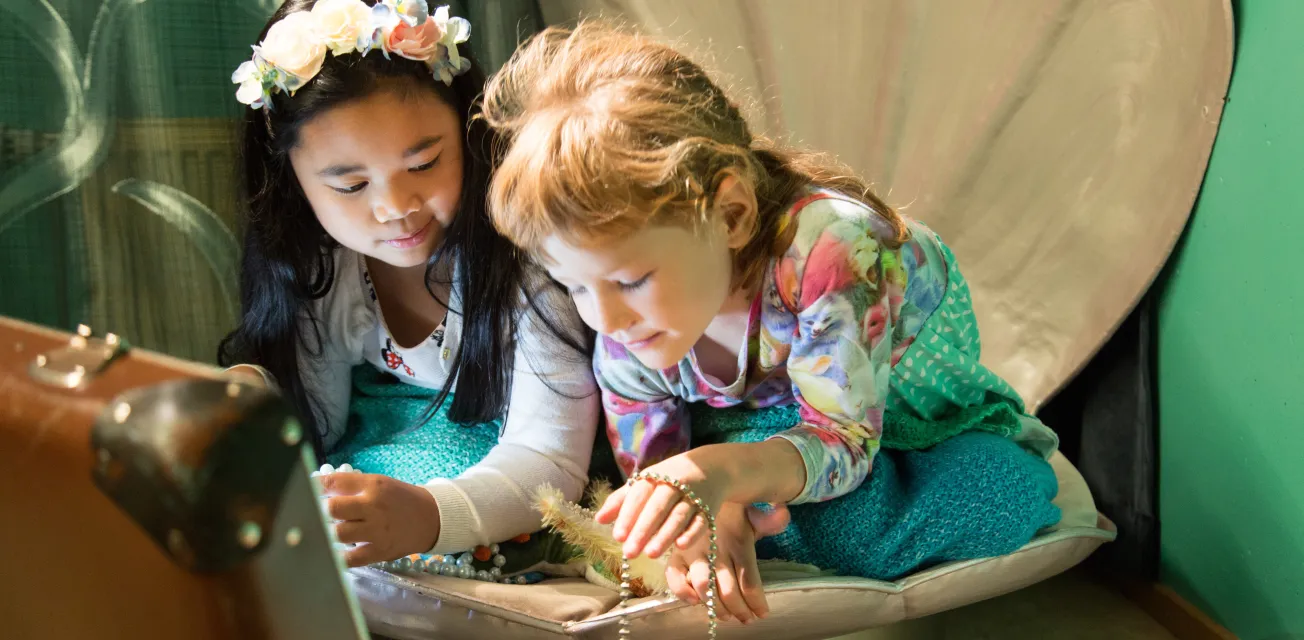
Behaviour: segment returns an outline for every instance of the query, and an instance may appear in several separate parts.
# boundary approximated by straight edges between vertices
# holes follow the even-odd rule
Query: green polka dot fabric
[[[1013,439],[1047,458],[1058,446],[1058,437],[1037,419],[1027,415],[1021,398],[1008,383],[981,363],[981,341],[968,284],[962,275],[949,247],[940,245],[948,272],[947,290],[941,304],[920,329],[912,345],[906,350],[892,371],[883,438],[883,447],[908,450],[929,448],[966,430],[982,430]]]

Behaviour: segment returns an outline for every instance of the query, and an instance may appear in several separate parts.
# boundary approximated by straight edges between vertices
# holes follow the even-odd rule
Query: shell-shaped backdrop
[[[971,285],[983,340],[983,361],[1007,379],[1035,410],[1091,358],[1148,288],[1179,237],[1199,189],[1220,118],[1231,69],[1233,38],[1228,0],[1185,2],[1048,0],[1036,2],[997,0],[828,1],[550,0],[541,4],[549,24],[564,24],[586,15],[618,20],[675,43],[718,72],[718,78],[744,106],[755,131],[835,155],[869,180],[888,203],[933,227],[954,250]]]

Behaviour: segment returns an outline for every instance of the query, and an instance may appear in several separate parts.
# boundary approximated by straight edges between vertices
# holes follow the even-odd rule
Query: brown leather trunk
[[[0,569],[0,637],[8,639],[159,639],[366,638],[355,604],[344,587],[308,474],[313,462],[286,404],[267,391],[223,381],[216,369],[131,349],[111,337],[73,336],[0,317]]]

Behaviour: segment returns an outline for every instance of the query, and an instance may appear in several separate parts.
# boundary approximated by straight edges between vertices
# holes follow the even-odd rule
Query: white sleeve
[[[323,449],[329,451],[345,433],[351,390],[351,373],[354,366],[362,363],[362,337],[369,323],[375,322],[364,301],[361,282],[349,276],[350,268],[357,270],[354,255],[346,251],[336,251],[336,273],[331,290],[321,299],[311,303],[317,326],[314,331],[312,318],[305,314],[300,317],[300,342],[297,348],[300,377],[310,404],[318,411],[318,427],[322,440]]]
[[[530,311],[520,321],[509,407],[500,439],[483,460],[455,479],[436,479],[425,485],[440,505],[441,535],[430,553],[452,553],[505,540],[541,529],[541,517],[534,507],[533,492],[544,483],[561,490],[567,499],[578,500],[584,489],[601,406],[588,355],[576,351],[561,341]],[[584,329],[570,298],[552,286],[540,290],[538,305],[558,320],[559,326],[583,344]]]

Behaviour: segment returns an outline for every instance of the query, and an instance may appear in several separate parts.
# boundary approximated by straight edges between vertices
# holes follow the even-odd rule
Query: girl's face
[[[459,206],[463,174],[463,131],[456,112],[432,91],[382,89],[367,97],[325,111],[301,126],[297,145],[289,153],[291,164],[303,191],[325,231],[345,247],[397,267],[423,266],[444,238]]]
[[[698,231],[676,225],[652,225],[627,237],[577,246],[553,234],[542,243],[543,261],[551,276],[570,291],[583,321],[597,332],[623,344],[643,365],[660,370],[677,364],[687,355],[734,297],[734,252],[748,243],[758,207],[751,185],[733,177],[726,177],[717,191],[713,221]]]
[[[629,237],[581,246],[571,245],[554,234],[541,247],[547,258],[544,262],[551,276],[569,290],[583,321],[595,331],[623,344],[644,365],[658,370],[673,366],[687,355],[723,307],[732,289],[732,255],[724,234],[714,229],[698,232],[675,225],[651,226]]]

